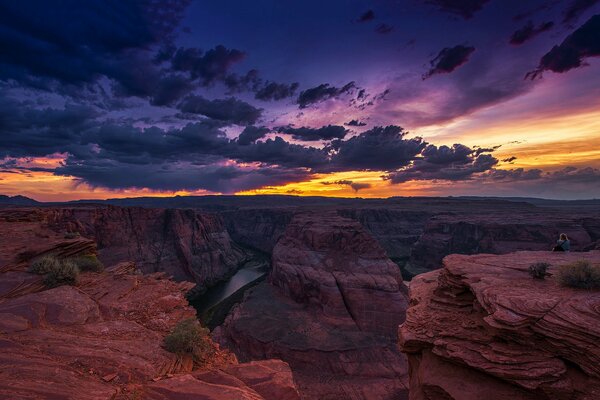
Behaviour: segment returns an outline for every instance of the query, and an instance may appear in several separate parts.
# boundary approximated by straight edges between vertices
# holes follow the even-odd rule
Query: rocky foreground
[[[410,284],[411,306],[407,312],[406,320],[399,330],[400,349],[407,354],[410,367],[410,400],[505,400],[549,400],[554,399],[587,400],[600,399],[600,291],[593,291],[560,287],[554,275],[542,280],[530,278],[527,267],[535,262],[549,262],[552,266],[550,273],[555,272],[558,265],[582,259],[600,263],[600,250],[586,253],[520,252],[499,256],[485,254],[469,256],[453,255],[444,258],[444,269],[417,276]]]
[[[397,349],[397,326],[403,321],[407,303],[407,289],[402,280],[399,267],[387,258],[386,253],[358,222],[342,217],[334,211],[296,214],[273,250],[273,269],[268,282],[260,285],[247,294],[243,302],[233,310],[223,326],[217,329],[216,336],[243,359],[280,358],[290,364],[302,396],[307,399],[407,399],[407,366],[405,358]]]
[[[176,283],[160,273],[142,275],[133,263],[120,263],[100,273],[82,272],[78,286],[62,286],[47,290],[39,276],[26,271],[29,260],[44,254],[66,257],[96,253],[96,242],[82,237],[65,240],[63,231],[48,230],[37,214],[5,212],[0,220],[0,399],[121,399],[171,399],[290,400],[299,399],[288,365],[278,359],[239,364],[231,353],[218,349],[206,365],[199,367],[189,358],[177,356],[162,349],[163,340],[179,320],[196,316],[183,294],[192,287],[193,283]]]

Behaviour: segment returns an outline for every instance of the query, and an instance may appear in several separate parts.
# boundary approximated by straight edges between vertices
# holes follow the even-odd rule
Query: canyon
[[[65,238],[64,232],[54,230],[57,213],[53,210],[3,210],[0,214],[0,371],[0,397],[8,399],[161,399],[190,398],[244,400],[295,400],[299,398],[289,366],[280,360],[270,360],[239,363],[234,355],[214,344],[214,353],[206,365],[197,369],[191,357],[177,356],[163,349],[162,341],[179,320],[195,317],[195,311],[185,299],[185,293],[195,285],[190,282],[176,282],[166,277],[164,273],[142,273],[133,262],[120,262],[99,273],[83,272],[77,286],[45,287],[40,276],[27,271],[28,261],[50,253],[57,258],[96,254],[96,242],[86,237]]]
[[[123,199],[96,203],[11,205],[0,208],[0,310],[7,317],[0,330],[10,355],[5,359],[14,367],[24,359],[21,386],[2,390],[26,390],[27,379],[37,382],[28,398],[36,398],[43,389],[32,364],[36,356],[45,359],[40,368],[58,368],[76,382],[90,382],[98,399],[110,392],[122,397],[136,391],[149,398],[166,399],[207,392],[210,397],[210,385],[227,386],[232,398],[373,399],[475,399],[485,385],[498,390],[499,398],[583,399],[595,386],[596,372],[576,354],[597,351],[582,344],[597,337],[568,342],[594,323],[578,326],[578,321],[598,313],[593,294],[560,289],[551,278],[538,285],[524,271],[533,261],[550,261],[555,265],[585,256],[597,261],[600,244],[600,202],[557,202],[455,198],[327,199],[268,196],[214,197]],[[195,306],[198,316],[212,328],[218,350],[214,365],[199,369],[176,360],[161,348],[161,341],[178,320],[195,314],[185,297]],[[101,274],[85,273],[80,286],[45,289],[37,276],[26,272],[28,261],[50,251],[61,256],[94,253],[109,268]],[[543,338],[533,320],[548,311],[537,306],[577,295],[589,308],[553,317],[565,320],[564,338]],[[569,234],[574,252],[566,255],[548,252],[560,232]],[[529,317],[509,328],[500,325],[520,313]],[[537,381],[522,371],[539,367],[546,374]],[[565,340],[577,350],[572,354],[554,343]],[[533,359],[521,360],[515,354],[535,349]],[[77,383],[55,385],[68,393]],[[101,355],[95,354],[105,343],[112,351]],[[101,326],[108,333],[102,337],[91,337]],[[68,336],[75,339],[68,346],[59,342]],[[455,375],[467,384],[457,388]],[[520,299],[510,291],[523,288]],[[81,367],[73,360],[88,360]]]

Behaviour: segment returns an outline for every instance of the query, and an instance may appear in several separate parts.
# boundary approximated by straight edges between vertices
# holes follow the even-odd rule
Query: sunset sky
[[[268,0],[174,1],[0,1],[0,194],[28,196],[41,201],[184,194],[279,194],[376,197],[432,195],[524,196],[563,199],[600,198],[600,0],[322,0],[284,1]]]

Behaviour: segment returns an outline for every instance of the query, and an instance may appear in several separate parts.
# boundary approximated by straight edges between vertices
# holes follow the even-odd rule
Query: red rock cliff
[[[222,327],[217,329],[216,337],[236,351],[243,358],[280,358],[290,364],[302,395],[307,399],[401,399],[406,397],[406,361],[396,348],[396,328],[403,320],[407,302],[406,290],[397,266],[387,258],[385,252],[358,222],[343,218],[334,212],[298,213],[292,220],[273,251],[273,270],[268,283],[262,284],[247,294],[242,304],[235,308]]]
[[[128,208],[109,206],[107,207],[85,207],[51,208],[36,211],[47,227],[58,232],[77,232],[96,241],[98,246],[99,258],[107,264],[112,264],[122,261],[134,261],[145,273],[164,272],[176,279],[196,282],[201,290],[234,273],[246,255],[230,238],[220,218],[214,215],[190,210],[166,209]]]
[[[452,255],[444,258],[443,269],[418,276],[411,283],[411,306],[407,312],[406,320],[399,330],[400,349],[408,355],[410,366],[410,400],[472,400],[481,399],[544,400],[557,399],[586,400],[600,399],[600,292],[560,287],[554,277],[536,281],[528,275],[528,266],[535,262],[550,262],[555,267],[564,263],[582,259],[600,262],[600,251],[584,253],[519,252],[500,256],[486,254],[470,256]]]

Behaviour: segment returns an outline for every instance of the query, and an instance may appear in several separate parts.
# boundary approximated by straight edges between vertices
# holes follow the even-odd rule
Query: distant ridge
[[[0,195],[0,205],[16,205],[21,206],[36,205],[40,205],[41,203],[33,199],[24,196],[18,195],[14,196]]]

